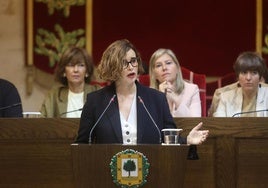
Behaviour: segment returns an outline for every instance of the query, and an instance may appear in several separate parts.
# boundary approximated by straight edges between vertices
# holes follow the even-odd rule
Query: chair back
[[[144,75],[139,75],[139,81],[141,84],[149,87],[150,85],[150,79],[149,74],[142,74]]]
[[[190,82],[190,83],[194,83],[194,84],[198,85],[199,89],[201,103],[202,113],[202,117],[206,117],[207,116],[206,107],[206,76],[205,74],[201,74],[195,73],[192,71],[186,68],[181,66],[181,70],[183,79],[184,79]]]
[[[236,82],[237,80],[236,73],[235,75],[234,71],[223,76],[212,82],[210,82],[206,84],[207,90],[207,94],[206,98],[207,104],[207,110],[209,110],[211,106],[212,101],[215,90],[217,89],[225,86]]]

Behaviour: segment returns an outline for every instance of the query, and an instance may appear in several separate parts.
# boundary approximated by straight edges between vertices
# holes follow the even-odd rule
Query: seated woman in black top
[[[0,79],[0,117],[23,117],[22,112],[22,108],[21,99],[17,89],[13,84],[6,80],[2,79]]]

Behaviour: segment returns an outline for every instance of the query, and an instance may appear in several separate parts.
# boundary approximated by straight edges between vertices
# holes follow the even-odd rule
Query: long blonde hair
[[[184,82],[181,71],[179,62],[176,56],[172,50],[168,49],[165,49],[161,48],[157,50],[152,54],[152,55],[150,59],[149,66],[150,83],[150,87],[152,88],[159,89],[159,82],[155,77],[154,71],[155,65],[156,60],[160,57],[165,54],[169,55],[176,64],[178,69],[178,71],[176,81],[177,93],[179,93],[179,94],[183,91],[184,87]]]

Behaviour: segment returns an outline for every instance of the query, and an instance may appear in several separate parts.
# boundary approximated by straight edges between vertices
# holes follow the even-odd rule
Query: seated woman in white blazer
[[[266,69],[265,63],[262,57],[258,54],[254,52],[244,52],[239,55],[234,65],[234,69],[238,79],[238,86],[228,91],[221,93],[218,106],[216,110],[213,115],[215,117],[268,117],[268,111],[263,110],[268,108],[268,87],[263,87],[261,83]],[[259,111],[261,112],[254,112]]]
[[[150,59],[149,67],[150,81],[150,87],[157,89],[165,93],[167,98],[170,110],[173,117],[201,117],[201,103],[198,85],[190,83],[183,80],[179,62],[176,57],[172,50],[168,49],[162,49],[162,48],[155,51],[152,55]]]

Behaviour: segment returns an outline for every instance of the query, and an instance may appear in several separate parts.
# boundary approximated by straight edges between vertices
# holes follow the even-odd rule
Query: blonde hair
[[[142,74],[144,72],[140,55],[136,48],[126,39],[122,39],[124,40],[118,40],[109,45],[107,49],[105,50],[103,54],[99,65],[98,66],[97,70],[99,74],[100,79],[113,82],[119,79],[123,70],[123,61],[125,57],[127,52],[131,49],[135,52],[137,58],[138,64],[138,74]]]
[[[178,67],[178,71],[176,81],[177,93],[179,93],[179,94],[183,91],[184,87],[184,82],[181,71],[179,62],[176,56],[172,50],[168,49],[165,49],[161,48],[157,50],[156,50],[152,55],[150,59],[149,66],[150,83],[150,87],[155,89],[159,89],[159,82],[155,77],[154,71],[155,65],[156,60],[160,57],[165,54],[169,55],[177,66]]]

